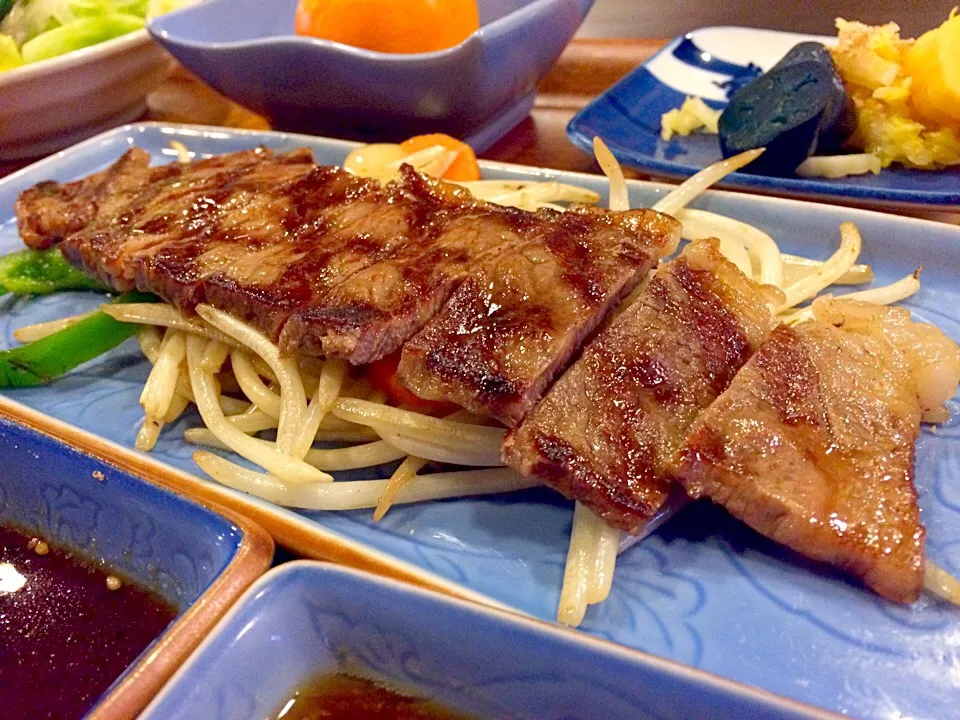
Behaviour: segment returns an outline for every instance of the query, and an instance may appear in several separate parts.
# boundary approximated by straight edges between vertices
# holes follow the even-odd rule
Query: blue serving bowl
[[[532,105],[536,82],[560,55],[591,7],[594,0],[478,0],[481,27],[461,44],[438,52],[405,55],[376,52],[294,34],[294,12],[297,0],[214,0],[151,20],[147,27],[156,39],[187,68],[233,100],[265,116],[278,128],[331,134],[352,139],[393,141],[428,132],[444,132],[467,140],[478,151],[484,150],[527,115]]]
[[[7,409],[0,410],[0,523],[42,537],[55,546],[122,573],[158,593],[180,610],[176,619],[113,683],[87,715],[88,720],[118,720],[136,716],[233,602],[269,566],[273,552],[272,540],[257,525],[192,501],[133,475],[125,469],[131,454],[103,441],[94,441],[84,450],[14,421]],[[63,438],[77,432],[61,425]]]
[[[259,580],[244,596],[145,711],[139,720],[238,720],[271,717],[310,679],[348,667],[397,688],[426,696],[479,718],[503,720],[692,720],[702,718],[737,718],[795,720],[836,716],[565,629],[346,568],[315,562],[299,561],[278,567]]]

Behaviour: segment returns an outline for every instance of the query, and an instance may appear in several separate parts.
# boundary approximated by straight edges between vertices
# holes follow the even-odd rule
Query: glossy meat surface
[[[117,290],[138,289],[153,292],[187,313],[205,301],[246,321],[280,343],[285,354],[342,357],[361,365],[395,352],[453,299],[452,308],[464,307],[461,289],[466,281],[488,285],[511,296],[510,322],[532,320],[530,334],[570,327],[557,349],[548,344],[513,345],[519,354],[544,351],[542,367],[527,369],[535,375],[525,399],[530,401],[614,302],[676,241],[677,223],[649,210],[619,215],[602,210],[528,212],[478,201],[461,188],[425,178],[406,166],[399,181],[385,186],[334,167],[316,167],[308,150],[280,155],[260,148],[183,165],[148,168],[144,152],[132,150],[106,171],[69,185],[45,184],[23,193],[18,211],[21,235],[38,245],[58,242],[66,257]],[[83,211],[87,199],[96,196],[104,202],[97,212]]]
[[[72,233],[84,228],[98,217],[107,217],[159,175],[176,174],[179,168],[175,165],[165,169],[152,169],[149,165],[150,155],[141,149],[132,148],[110,167],[103,171],[71,183],[43,182],[23,192],[15,204],[15,211],[21,236],[29,248],[46,249],[56,244]]]
[[[400,380],[420,397],[453,402],[475,413],[499,419],[509,426],[515,426],[538,400],[552,379],[565,368],[574,352],[614,306],[638,283],[662,256],[672,251],[679,239],[679,225],[674,219],[646,209],[617,214],[579,207],[563,213],[523,214],[525,241],[488,260],[457,289],[441,312],[405,346],[399,368]]]
[[[739,374],[725,393],[698,419],[678,457],[678,476],[692,497],[708,497],[761,533],[816,560],[827,561],[856,576],[881,595],[894,601],[913,602],[922,591],[924,534],[913,483],[915,442],[918,436],[921,410],[915,386],[902,354],[879,332],[850,332],[810,320],[795,327],[780,326]]]
[[[559,233],[567,222],[555,213],[530,213],[480,202],[456,186],[430,180],[404,166],[400,181],[387,189],[392,206],[405,206],[410,230],[406,241],[332,290],[322,303],[295,314],[285,328],[282,344],[308,354],[332,354],[350,359],[355,364],[365,363],[395,352],[436,314],[464,279],[479,274],[487,261],[527,242],[531,233],[543,228]]]
[[[774,326],[766,302],[774,291],[751,281],[720,255],[716,241],[708,240],[691,244],[681,256],[660,269],[635,302],[586,348],[580,360],[560,379],[519,428],[507,434],[503,451],[505,461],[524,475],[537,475],[568,497],[579,500],[612,525],[636,533],[667,502],[672,486],[670,461],[697,415],[717,398]]]

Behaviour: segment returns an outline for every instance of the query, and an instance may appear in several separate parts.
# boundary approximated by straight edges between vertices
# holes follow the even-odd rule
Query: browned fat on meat
[[[766,338],[774,323],[766,301],[776,301],[779,292],[768,286],[758,286],[720,255],[716,240],[706,240],[689,245],[681,256],[661,268],[635,302],[590,344],[579,359],[517,429],[508,433],[503,446],[503,459],[525,476],[537,475],[571,499],[577,499],[609,523],[628,532],[638,532],[666,504],[672,485],[670,461],[697,415],[721,394],[738,370]]]
[[[672,218],[647,209],[616,213],[587,208],[575,208],[563,213],[546,213],[547,217],[561,216],[564,222],[545,223],[528,214],[527,240],[484,262],[461,284],[438,315],[404,347],[398,371],[401,381],[420,397],[453,402],[477,414],[496,418],[512,427],[520,421],[587,336],[607,314],[665,254],[672,252],[679,239],[679,224]]]
[[[916,389],[900,352],[881,334],[854,333],[811,321],[792,327],[779,327],[718,400],[698,419],[679,455],[678,474],[691,496],[711,498],[759,532],[814,559],[829,562],[858,577],[879,594],[894,601],[913,602],[922,589],[924,539],[913,481],[915,441],[918,435],[921,412]]]

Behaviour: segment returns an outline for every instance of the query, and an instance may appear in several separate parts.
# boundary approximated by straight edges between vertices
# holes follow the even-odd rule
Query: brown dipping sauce
[[[351,675],[337,673],[320,676],[296,692],[277,712],[273,717],[284,720],[473,720],[469,716],[447,708],[433,701],[405,695],[370,680]]]
[[[121,673],[175,618],[178,610],[157,595],[124,579],[117,590],[108,589],[108,580],[116,588],[116,578],[62,550],[41,545],[37,554],[37,541],[19,531],[0,526],[0,716],[6,720],[49,718],[66,719],[82,717]]]

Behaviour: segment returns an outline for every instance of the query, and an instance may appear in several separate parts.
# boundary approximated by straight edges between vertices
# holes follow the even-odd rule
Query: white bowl
[[[54,152],[111,127],[136,119],[145,111],[147,94],[164,79],[169,71],[171,60],[164,50],[153,42],[146,30],[139,30],[120,37],[57,57],[0,73],[0,162],[36,157]]]

